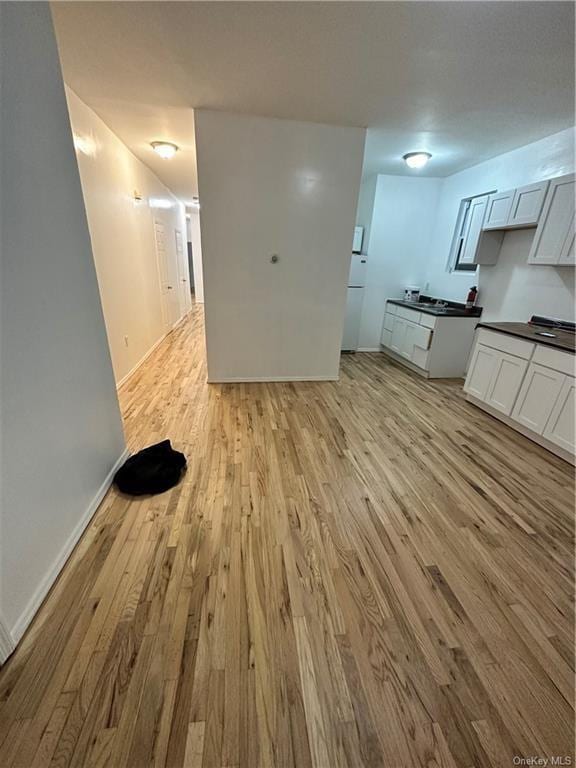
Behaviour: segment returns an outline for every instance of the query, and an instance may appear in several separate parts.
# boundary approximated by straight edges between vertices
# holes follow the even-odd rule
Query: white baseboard
[[[40,607],[44,599],[57,578],[81,536],[94,515],[111,484],[115,473],[129,455],[129,450],[125,449],[108,474],[82,516],[68,538],[57,557],[41,582],[12,629],[8,631],[13,643],[14,648],[21,638]]]
[[[283,376],[281,377],[230,377],[213,379],[209,378],[208,381],[209,384],[232,383],[271,383],[317,381],[339,381],[339,376]]]
[[[15,649],[16,645],[12,634],[9,630],[3,617],[0,614],[0,666],[4,663]]]
[[[360,352],[381,352],[381,347],[379,346],[377,347],[360,347],[355,351]]]
[[[117,382],[116,387],[118,391],[128,380],[140,367],[176,327],[180,323],[183,318],[181,318],[178,322],[153,344],[153,345],[137,363],[133,367],[130,371]]]

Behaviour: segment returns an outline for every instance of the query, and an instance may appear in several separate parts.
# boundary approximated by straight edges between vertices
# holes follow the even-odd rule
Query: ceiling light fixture
[[[425,152],[411,152],[403,155],[403,160],[405,161],[409,168],[418,169],[424,167],[432,157],[431,153]]]
[[[152,147],[157,154],[164,159],[171,159],[175,155],[179,148],[176,144],[169,142],[158,141],[154,141],[150,143]]]

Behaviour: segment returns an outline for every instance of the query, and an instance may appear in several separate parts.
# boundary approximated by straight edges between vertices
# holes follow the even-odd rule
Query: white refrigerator
[[[346,310],[343,336],[341,346],[341,350],[347,352],[352,352],[357,350],[365,285],[365,279],[367,264],[367,258],[365,255],[352,253],[347,293]]]

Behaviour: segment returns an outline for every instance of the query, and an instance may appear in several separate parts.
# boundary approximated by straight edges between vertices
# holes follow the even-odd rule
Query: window
[[[472,201],[477,199],[486,197],[494,192],[488,192],[481,195],[472,196],[461,201],[447,267],[447,271],[467,271],[474,272],[477,268],[476,264],[462,263],[460,260],[465,247],[470,223],[469,216]]]

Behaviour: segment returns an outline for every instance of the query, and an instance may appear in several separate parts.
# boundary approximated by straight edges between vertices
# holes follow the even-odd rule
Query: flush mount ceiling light
[[[417,169],[424,167],[432,157],[431,153],[425,152],[411,152],[403,155],[403,159],[410,168]]]
[[[176,144],[170,142],[154,141],[150,143],[152,147],[157,154],[164,159],[171,159],[175,155],[179,148]]]

